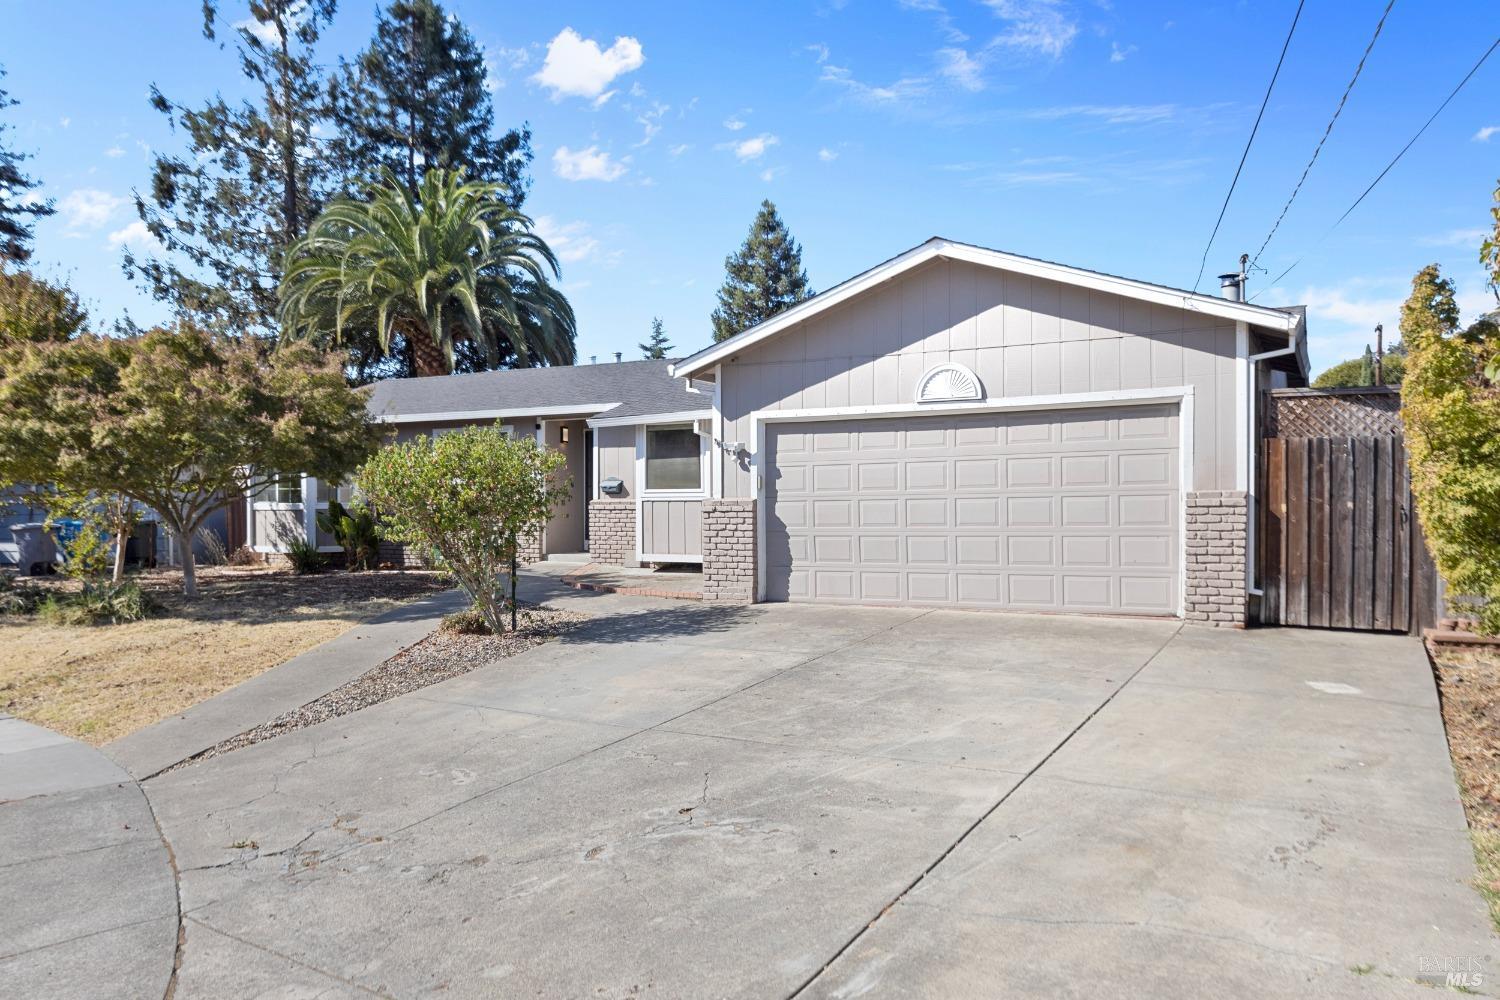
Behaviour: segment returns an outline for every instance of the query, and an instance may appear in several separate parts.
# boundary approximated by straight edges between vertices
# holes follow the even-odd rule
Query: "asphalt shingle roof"
[[[537,409],[576,405],[591,416],[612,417],[711,410],[711,392],[688,392],[683,379],[668,375],[669,360],[646,360],[573,366],[507,370],[457,375],[385,380],[369,386],[369,412],[376,417],[407,417],[419,414],[501,410],[522,412]]]

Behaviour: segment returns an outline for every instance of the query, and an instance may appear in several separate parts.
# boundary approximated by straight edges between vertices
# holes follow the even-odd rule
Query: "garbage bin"
[[[54,538],[44,522],[29,522],[9,525],[9,529],[17,547],[17,566],[23,575],[42,575],[52,571],[57,553]]]

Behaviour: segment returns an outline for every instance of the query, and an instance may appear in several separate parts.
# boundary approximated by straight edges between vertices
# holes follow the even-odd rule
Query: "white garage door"
[[[1175,404],[1043,412],[901,417],[768,425],[766,445],[766,599],[823,602],[925,604],[1076,612],[1177,613],[1179,583],[1179,437]]]

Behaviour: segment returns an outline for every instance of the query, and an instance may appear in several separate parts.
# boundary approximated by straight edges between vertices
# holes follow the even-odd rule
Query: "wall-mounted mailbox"
[[[623,494],[625,489],[625,485],[623,481],[615,476],[603,479],[600,483],[600,489],[602,493],[612,496],[618,496]]]

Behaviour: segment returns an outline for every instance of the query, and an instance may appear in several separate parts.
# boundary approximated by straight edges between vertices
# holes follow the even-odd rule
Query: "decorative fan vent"
[[[937,366],[927,372],[919,381],[917,389],[917,402],[976,400],[983,398],[979,381],[972,371],[959,364],[950,363]]]

